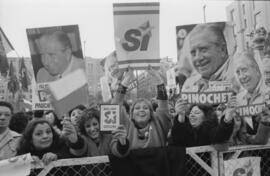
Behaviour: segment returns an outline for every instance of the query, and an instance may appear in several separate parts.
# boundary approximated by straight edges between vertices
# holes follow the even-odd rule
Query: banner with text
[[[130,67],[137,69],[147,69],[149,65],[155,68],[159,68],[160,57],[159,34],[159,3],[115,3],[113,5],[115,36],[115,45],[117,53],[119,68],[122,69]]]

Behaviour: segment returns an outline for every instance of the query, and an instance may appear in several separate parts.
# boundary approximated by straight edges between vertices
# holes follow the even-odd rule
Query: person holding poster
[[[165,146],[168,132],[171,127],[171,119],[169,114],[167,96],[166,91],[163,80],[161,76],[158,72],[151,69],[148,71],[152,76],[154,78],[157,85],[157,93],[158,107],[155,112],[154,112],[150,101],[141,98],[134,101],[131,107],[130,111],[130,115],[127,114],[123,106],[122,106],[127,88],[132,81],[134,76],[133,74],[133,70],[129,68],[129,71],[125,74],[123,79],[119,85],[118,89],[112,103],[117,103],[121,105],[120,123],[124,125],[127,129],[127,138],[129,142],[129,150],[136,149],[154,147],[158,147]],[[112,146],[117,145],[117,141],[113,141]]]
[[[207,145],[223,143],[227,141],[230,137],[232,133],[234,125],[233,114],[234,110],[235,112],[236,97],[230,99],[231,106],[226,109],[224,114],[221,118],[219,123],[218,120],[217,115],[215,112],[213,107],[208,105],[204,105],[202,104],[198,105],[194,104],[190,106],[186,101],[182,99],[178,99],[175,106],[175,110],[177,114],[175,117],[173,125],[171,132],[171,145],[176,146],[190,147]]]
[[[243,90],[237,94],[237,101],[239,106],[238,109],[239,109],[238,113],[245,121],[247,123],[246,128],[248,134],[253,135],[257,133],[261,134],[263,136],[260,136],[261,141],[257,141],[257,143],[266,143],[270,135],[270,112],[269,107],[265,103],[265,97],[269,96],[270,90],[265,84],[263,80],[263,76],[262,67],[261,61],[259,57],[255,57],[254,53],[251,51],[245,51],[239,55],[235,57],[234,62],[234,70],[235,76],[237,80],[240,84]]]
[[[13,108],[11,104],[7,102],[1,101],[0,102],[0,160],[3,160],[12,157],[16,155],[16,149],[18,145],[18,143],[21,137],[21,135],[9,129],[9,125],[13,112]]]
[[[110,87],[111,91],[116,91],[119,81],[118,79],[122,72],[119,68],[118,63],[116,51],[113,51],[112,53],[105,58],[104,68],[108,83]]]
[[[63,130],[67,132],[65,135],[71,142],[69,144],[70,150],[72,154],[78,157],[87,156],[98,156],[107,155],[112,153],[118,156],[122,156],[120,154],[124,154],[128,149],[128,142],[126,138],[126,130],[123,126],[119,126],[117,130],[115,130],[110,134],[100,133],[100,111],[93,108],[84,110],[78,125],[79,132],[78,133],[73,125],[66,125]],[[111,143],[113,139],[117,141],[117,145],[111,147]],[[80,135],[78,134],[80,131]]]
[[[183,91],[188,90],[194,90],[194,87],[198,87],[197,88],[196,92],[205,91],[208,87],[208,81],[231,81],[233,77],[232,67],[231,63],[232,59],[229,56],[227,48],[227,44],[223,32],[226,23],[207,23],[205,24],[199,24],[195,26],[189,34],[189,49],[192,64],[195,69],[197,73],[192,74],[185,82],[182,88]]]
[[[48,82],[53,81],[62,77],[80,68],[85,69],[85,65],[83,59],[78,58],[73,55],[72,52],[72,47],[71,42],[68,36],[65,32],[61,31],[56,31],[52,33],[46,33],[40,37],[39,42],[40,49],[41,55],[41,60],[44,68],[40,68],[37,74],[37,81],[38,83],[43,82]]]

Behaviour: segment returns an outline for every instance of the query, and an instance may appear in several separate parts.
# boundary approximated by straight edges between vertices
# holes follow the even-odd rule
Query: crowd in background
[[[264,83],[261,61],[256,58],[254,50],[245,51],[239,55],[229,56],[223,35],[219,31],[220,25],[213,24],[209,25],[203,24],[195,27],[190,34],[190,57],[193,68],[196,72],[191,71],[189,75],[179,73],[176,77],[178,85],[182,91],[189,90],[200,92],[207,90],[209,81],[220,81],[229,80],[236,84],[232,89],[235,93],[229,99],[227,103],[215,106],[198,104],[191,104],[179,97],[168,96],[163,78],[158,71],[149,68],[148,72],[153,78],[156,85],[156,98],[150,101],[144,98],[134,99],[132,104],[128,104],[125,97],[128,87],[134,79],[133,71],[130,67],[118,80],[117,88],[110,103],[120,105],[120,126],[110,133],[101,133],[100,128],[100,111],[99,106],[86,107],[80,104],[69,111],[68,116],[58,117],[54,111],[35,111],[25,113],[21,112],[13,113],[13,107],[7,102],[0,102],[0,160],[27,153],[31,153],[33,160],[47,164],[58,159],[80,157],[107,155],[112,154],[119,157],[127,156],[131,150],[145,148],[170,146],[189,147],[216,144],[230,145],[267,144],[269,140],[270,130],[270,109],[267,103],[260,114],[251,117],[253,127],[251,128],[236,110],[239,105],[250,105],[264,102],[269,92],[269,88]]]

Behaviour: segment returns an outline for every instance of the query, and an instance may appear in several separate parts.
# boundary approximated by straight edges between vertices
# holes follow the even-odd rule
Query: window
[[[260,23],[261,25],[261,13],[259,12],[255,14],[254,17],[254,23],[256,29],[256,25],[257,27]]]
[[[234,10],[231,10],[230,15],[231,13],[231,21],[234,22],[234,18],[235,20],[234,15]]]
[[[247,19],[244,19],[243,23],[244,21],[244,29],[248,28],[247,27]]]
[[[252,0],[253,9],[255,9],[255,0]]]
[[[242,10],[244,16],[245,14],[245,4],[242,4]]]

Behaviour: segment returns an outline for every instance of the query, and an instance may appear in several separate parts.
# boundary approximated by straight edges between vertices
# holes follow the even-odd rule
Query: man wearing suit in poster
[[[191,62],[196,72],[191,75],[185,82],[182,88],[183,91],[188,90],[192,90],[196,92],[207,90],[209,81],[233,81],[232,60],[228,53],[227,44],[223,31],[227,23],[220,22],[222,23],[215,23],[199,24],[195,26],[189,34],[189,49]]]
[[[72,54],[72,47],[71,42],[68,36],[65,32],[61,31],[56,31],[52,33],[47,33],[41,36],[39,40],[39,43],[41,55],[41,59],[43,66],[43,67],[38,70],[37,75],[37,83],[54,81],[80,68],[84,70],[85,70],[85,65],[84,60],[76,57]]]

